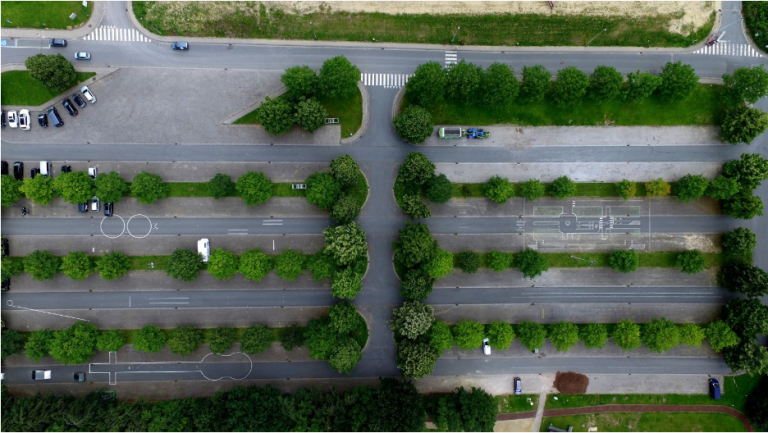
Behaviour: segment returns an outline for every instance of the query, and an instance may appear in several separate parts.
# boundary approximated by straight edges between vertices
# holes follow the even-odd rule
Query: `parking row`
[[[72,101],[68,96],[60,101],[63,106],[72,117],[77,116],[79,113],[75,105],[81,109],[86,107],[89,103],[94,104],[97,100],[96,98],[87,86],[81,86],[80,93],[76,92],[71,95]],[[18,114],[14,109],[7,112],[3,109],[2,112],[2,128],[8,126],[13,129],[18,128],[22,130],[29,130],[31,127],[30,111],[26,109],[19,110]],[[45,112],[41,112],[37,114],[38,123],[40,127],[45,128],[51,124],[56,127],[64,126],[64,122],[55,105],[47,108]]]

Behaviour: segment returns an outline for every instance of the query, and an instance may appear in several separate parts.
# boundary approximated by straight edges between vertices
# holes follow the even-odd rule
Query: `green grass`
[[[512,104],[505,106],[496,106],[465,104],[449,101],[432,104],[426,107],[432,115],[435,124],[486,126],[498,124],[511,124],[527,126],[602,126],[607,125],[628,126],[651,125],[667,126],[678,125],[706,125],[717,124],[724,110],[721,99],[722,85],[700,84],[688,98],[682,101],[668,102],[655,94],[641,103],[628,103],[617,100],[600,103],[588,100],[572,107],[559,107],[548,98],[538,102]],[[403,107],[408,106],[409,102],[404,100]]]
[[[493,397],[498,405],[499,413],[511,413],[520,412],[535,411],[537,407],[538,395],[534,394],[524,394],[522,395],[497,395]],[[534,405],[530,405],[532,401]],[[531,402],[528,401],[529,398]]]
[[[351,338],[355,340],[359,344],[361,348],[365,348],[366,343],[367,344],[369,333],[366,322],[362,316],[358,313],[358,320],[355,326],[350,333]]]
[[[168,182],[169,190],[169,197],[211,197],[207,186],[208,182]],[[292,183],[272,183],[272,197],[304,197],[306,193],[305,190],[292,190]],[[235,190],[229,197],[240,197],[239,191]]]
[[[126,330],[120,330],[120,332],[126,340],[126,344],[134,344],[139,329],[128,329]],[[273,335],[273,341],[280,341],[280,337],[282,333],[283,328],[271,328]],[[236,341],[239,342],[242,338],[243,334],[247,327],[240,328],[234,328],[236,332]],[[204,342],[208,343],[211,332],[213,328],[204,328],[203,331]],[[168,336],[170,329],[161,329]]]
[[[88,2],[88,7],[83,7],[81,1],[3,1],[1,10],[2,28],[22,28],[55,29],[65,29],[69,26],[75,27],[87,21],[93,10],[93,1]],[[73,20],[68,17],[74,12],[78,16]]]
[[[618,188],[616,183],[575,183],[576,187],[576,192],[573,197],[620,197]],[[480,198],[485,197],[483,190],[484,183],[452,183],[453,190],[452,197],[457,198]],[[645,197],[647,194],[645,183],[637,181],[636,186],[637,191],[634,197]],[[521,189],[523,183],[514,183],[514,196],[518,197],[522,197]],[[549,191],[550,183],[542,183],[545,187],[545,191]],[[677,182],[670,182],[673,192]],[[426,190],[422,187],[421,196],[425,197]],[[545,195],[551,197],[551,195]]]
[[[663,432],[742,432],[746,430],[743,424],[736,418],[726,414],[716,413],[657,413],[617,412],[568,416],[546,417],[542,420],[541,432],[547,431],[550,424],[562,429],[573,426],[573,432],[586,432],[589,427],[597,427],[598,432]]]
[[[669,33],[670,22],[679,16],[672,14],[644,17],[513,14],[488,14],[484,15],[452,14],[441,15],[413,14],[353,13],[328,11],[300,15],[267,8],[262,3],[240,3],[229,13],[208,13],[209,5],[194,3],[178,9],[164,2],[134,1],[133,5],[135,16],[149,29],[165,35],[208,37],[259,38],[274,39],[364,41],[469,45],[546,46],[584,46],[591,38],[590,46],[626,46],[687,47],[704,38],[711,31],[715,18],[714,11],[707,22],[699,29],[686,29],[684,34]]]
[[[3,105],[29,105],[33,106],[40,105],[58,96],[59,94],[51,91],[41,83],[35,79],[31,78],[28,71],[7,71],[0,74],[1,85],[0,98]],[[83,82],[96,75],[96,73],[90,72],[76,72],[77,76],[76,81],[72,82],[70,87],[74,87],[78,84]],[[2,10],[4,15],[6,1],[3,2]]]

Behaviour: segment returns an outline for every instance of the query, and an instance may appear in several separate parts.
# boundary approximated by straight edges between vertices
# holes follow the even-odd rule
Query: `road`
[[[268,146],[264,143],[230,145],[225,143],[133,144],[122,142],[90,144],[82,133],[82,144],[61,145],[54,142],[17,143],[2,139],[3,157],[8,160],[39,160],[43,154],[49,160],[87,161],[102,160],[149,161],[325,161],[347,152],[359,161],[371,184],[369,200],[358,221],[368,234],[371,267],[365,279],[363,292],[354,301],[359,308],[371,308],[369,347],[351,377],[398,376],[395,361],[396,348],[386,320],[391,316],[391,305],[399,302],[397,278],[392,269],[392,242],[405,219],[395,205],[391,190],[398,165],[413,147],[404,144],[392,130],[391,117],[394,89],[369,87],[371,119],[366,135],[352,146]],[[445,47],[362,46],[322,43],[311,46],[293,46],[279,42],[263,44],[238,41],[230,48],[227,41],[194,41],[189,52],[172,52],[167,42],[136,43],[72,40],[64,50],[41,49],[39,39],[19,40],[35,48],[2,48],[2,65],[18,63],[37,52],[71,54],[81,49],[93,53],[92,66],[174,68],[231,68],[257,70],[280,70],[302,63],[318,69],[324,60],[343,53],[365,73],[412,73],[417,65],[432,60],[443,63]],[[510,64],[518,70],[523,65],[542,64],[553,72],[571,65],[588,72],[600,65],[614,66],[623,73],[641,70],[657,73],[668,60],[691,64],[702,78],[718,78],[738,67],[768,63],[768,58],[704,55],[676,50],[563,49],[553,48],[503,51],[478,47],[461,47],[458,57],[485,67],[496,60]],[[736,159],[743,152],[756,152],[768,157],[765,134],[748,146],[591,147],[495,148],[478,147],[418,148],[434,162],[569,162],[688,161],[721,162]],[[673,374],[678,373],[721,373],[727,371],[721,359],[679,359],[662,357],[653,359],[571,358],[566,359],[464,360],[439,360],[434,375],[482,375],[512,372],[549,373],[560,371]],[[713,232],[739,225],[755,230],[762,248],[768,243],[768,218],[764,217],[745,222],[718,218],[665,218],[650,220],[654,231]],[[79,236],[98,234],[97,219],[84,222],[80,219],[42,220],[3,220],[4,232],[16,234],[41,234]],[[533,302],[532,294],[495,289],[435,290],[429,301],[436,303],[466,303]],[[252,374],[256,377],[340,377],[323,363],[281,364],[262,365]],[[625,302],[651,302],[653,289],[617,294],[609,289],[563,293],[563,302],[603,302],[620,299]],[[432,219],[427,222],[438,232],[478,233],[499,231],[492,219]],[[270,233],[317,232],[329,222],[310,219],[286,219],[283,226],[266,226],[259,220],[246,223],[256,232]],[[156,221],[160,230],[182,229],[192,233],[216,233],[232,226],[228,220],[202,220]],[[728,299],[726,292],[709,290],[706,295],[668,295],[659,287],[656,295],[673,302],[687,298],[691,301],[721,303]],[[724,2],[721,28],[727,26],[730,38],[740,23],[739,2]],[[120,12],[125,3],[108,3],[103,24],[129,26]],[[5,368],[6,382],[27,381],[29,369]],[[44,302],[69,303],[82,294],[52,292]],[[55,380],[69,381],[70,373],[84,366],[55,366]],[[225,300],[190,296],[190,302],[210,308]],[[124,293],[109,301],[110,294],[94,294],[93,302],[126,302]],[[180,376],[140,375],[134,380],[174,380]],[[755,254],[756,264],[768,269],[768,254]],[[308,293],[306,298],[291,294],[306,305],[321,301]],[[285,302],[278,299],[268,300],[269,294],[257,294],[266,302]],[[757,191],[767,201],[768,184]],[[765,111],[767,103],[764,99],[756,105]],[[743,36],[732,40],[736,43],[747,43]],[[239,229],[247,222],[237,220]],[[557,293],[553,288],[544,293]]]

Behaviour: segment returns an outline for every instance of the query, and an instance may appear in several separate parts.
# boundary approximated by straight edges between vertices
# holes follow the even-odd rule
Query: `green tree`
[[[30,77],[40,82],[52,92],[56,94],[62,93],[76,83],[77,77],[73,64],[60,54],[52,55],[37,54],[26,59],[25,64],[26,68],[29,72]]]
[[[14,354],[19,354],[24,349],[25,339],[24,335],[12,329],[2,330],[2,338],[0,338],[1,350],[0,357],[3,361],[8,357]],[[3,394],[3,399],[6,399],[5,394]]]
[[[692,199],[696,200],[701,198],[705,194],[711,182],[702,175],[695,175],[687,174],[678,180],[676,187],[677,200],[688,202]]]
[[[506,178],[502,178],[499,176],[492,176],[487,183],[483,184],[483,192],[486,197],[499,204],[504,204],[510,198],[514,196],[514,185]]]
[[[252,325],[243,332],[241,339],[241,350],[247,354],[254,354],[263,352],[271,347],[274,337],[271,329],[264,325]]]
[[[661,178],[659,178],[645,184],[646,188],[646,192],[647,196],[652,197],[661,197],[669,195],[671,191],[671,186]]]
[[[336,265],[331,257],[327,255],[326,256],[322,250],[308,258],[306,266],[312,273],[312,278],[317,281],[332,277],[337,269]]]
[[[576,193],[576,185],[571,179],[566,176],[561,176],[552,182],[549,187],[549,194],[561,200],[568,197],[574,196]]]
[[[113,171],[109,173],[100,173],[93,182],[95,194],[101,201],[109,203],[118,203],[122,198],[130,189],[128,183],[116,172]],[[73,173],[67,173],[68,175]]]
[[[22,186],[19,189],[26,197],[34,202],[42,205],[46,205],[52,201],[55,196],[54,181],[52,178],[44,176],[35,176],[37,177],[24,179]]]
[[[348,188],[356,185],[362,173],[358,164],[350,155],[342,155],[330,161],[330,174],[341,184],[342,188]]]
[[[757,238],[755,234],[747,228],[743,228],[739,227],[729,232],[723,233],[722,238],[722,248],[724,253],[735,256],[749,256],[752,252],[753,249],[757,247]]]
[[[452,196],[453,188],[451,183],[443,173],[438,176],[435,176],[427,182],[426,187],[427,185],[426,198],[435,203],[446,203]]]
[[[423,203],[418,195],[406,195],[408,194],[402,196],[399,205],[404,213],[415,219],[423,219],[431,217],[431,212],[427,206]]]
[[[589,78],[589,82],[588,93],[591,98],[599,102],[603,102],[614,99],[618,96],[622,89],[623,83],[623,76],[613,67],[600,65],[596,67],[594,71]]]
[[[338,266],[346,266],[360,259],[367,257],[367,245],[365,232],[354,221],[347,224],[334,227],[330,227],[323,231],[325,238],[325,254],[330,255]]]
[[[328,312],[328,316],[330,319],[329,326],[336,332],[342,334],[346,334],[352,331],[357,327],[360,320],[360,317],[356,310],[354,305],[349,302],[341,301],[330,308]]]
[[[30,274],[35,281],[52,280],[61,267],[61,259],[52,255],[49,251],[44,251],[36,250],[31,254],[27,255],[23,260],[24,266],[24,271]]]
[[[434,282],[433,278],[422,269],[416,268],[407,270],[404,277],[400,283],[401,289],[400,295],[406,299],[424,301],[432,291]]]
[[[574,346],[579,340],[579,331],[577,326],[569,322],[561,321],[555,324],[549,325],[547,335],[550,340],[557,351],[565,352]]]
[[[313,97],[317,92],[319,85],[319,79],[316,72],[307,66],[297,66],[286,69],[280,80],[287,88],[286,96],[292,100],[297,100],[302,97],[307,98]]]
[[[168,185],[164,183],[159,175],[142,172],[135,176],[130,188],[131,188],[131,195],[136,198],[139,203],[147,205],[154,203],[156,200],[168,197],[170,190]]]
[[[762,199],[758,196],[754,196],[747,190],[743,190],[730,199],[726,200],[721,203],[721,209],[723,214],[734,218],[747,220],[763,215],[763,204]]]
[[[524,321],[517,325],[516,333],[519,340],[528,350],[541,349],[547,335],[546,331],[543,325],[530,321]]]
[[[289,131],[294,124],[295,120],[295,108],[288,100],[281,98],[273,99],[267,96],[256,112],[256,117],[258,121],[262,126],[266,132],[275,135],[283,134]]]
[[[158,352],[165,347],[167,339],[166,333],[154,325],[148,324],[135,333],[133,348],[139,351],[154,353]]]
[[[310,133],[314,132],[324,124],[324,119],[330,116],[324,106],[318,101],[314,99],[300,100],[296,106],[295,121],[299,126]]]
[[[259,248],[244,251],[240,258],[240,272],[247,280],[251,280],[258,282],[271,271],[274,269],[274,262],[272,257],[261,252]]]
[[[511,104],[516,98],[520,90],[520,85],[512,69],[507,65],[502,63],[494,62],[486,70],[482,78],[482,89],[484,97],[484,102],[490,106],[505,106]]]
[[[456,256],[457,265],[464,273],[468,273],[470,274],[475,273],[479,270],[481,262],[481,258],[479,254],[475,252],[471,251],[463,251]]]
[[[676,260],[676,263],[680,270],[689,274],[695,274],[702,271],[706,268],[706,260],[703,254],[699,250],[693,249],[695,250],[688,250],[678,253]]]
[[[699,347],[702,341],[705,337],[705,330],[697,325],[689,323],[680,326],[679,331],[680,343],[685,345],[689,347]]]
[[[305,342],[309,349],[310,354],[313,358],[325,360],[329,359],[335,348],[346,340],[348,336],[335,332],[330,326],[330,318],[327,316],[321,316],[320,318],[312,320],[308,323],[304,333]]]
[[[435,279],[441,278],[449,274],[453,268],[453,254],[443,249],[437,249],[433,258],[429,262],[422,264],[422,269],[430,276]]]
[[[202,257],[198,252],[190,249],[177,249],[171,255],[167,261],[165,270],[167,275],[185,282],[191,282],[198,278],[200,270],[203,268]]]
[[[98,331],[95,325],[91,323],[77,322],[68,328],[60,331],[55,332],[54,340],[49,344],[50,355],[57,361],[66,365],[71,364],[82,364],[87,362],[90,357],[96,352],[97,348]]]
[[[542,65],[537,65],[530,67],[523,67],[523,78],[520,91],[520,95],[525,99],[529,101],[538,101],[542,100],[549,89],[551,85],[551,78],[552,74]]]
[[[462,424],[462,430],[468,432],[494,431],[495,424],[498,413],[498,405],[493,396],[479,388],[472,387],[469,393],[462,386],[455,391],[456,395],[456,399],[459,403],[459,412],[461,416]]]
[[[63,199],[73,204],[83,203],[89,200],[93,197],[95,188],[94,182],[86,172],[79,171],[63,173],[54,180],[54,188]]]
[[[356,273],[351,266],[342,270],[337,271],[334,275],[332,285],[332,296],[341,299],[354,299],[362,289],[362,275]]]
[[[487,266],[496,272],[501,272],[509,268],[511,264],[512,258],[512,254],[495,251],[490,251],[486,256]]]
[[[404,183],[418,186],[427,183],[434,176],[435,166],[426,156],[419,152],[410,152],[406,157],[404,163],[399,166],[398,176]]]
[[[478,322],[464,319],[452,327],[452,332],[456,345],[463,350],[473,350],[481,347],[485,334],[484,326]]]
[[[731,161],[724,164],[723,169],[725,176],[737,179],[739,183],[743,188],[750,189],[754,189],[761,185],[762,181],[768,179],[768,160],[757,154],[742,154],[739,160]]]
[[[411,105],[406,108],[397,116],[393,120],[394,127],[400,138],[407,142],[415,144],[419,144],[425,141],[433,133],[434,125],[431,114],[425,109],[419,106]]]
[[[726,304],[725,313],[725,322],[741,337],[742,341],[751,342],[757,338],[757,335],[768,334],[768,307],[761,304],[760,300],[756,299],[733,299]]]
[[[105,330],[100,332],[97,341],[97,349],[100,351],[108,351],[115,352],[122,348],[126,343],[126,341],[122,334],[119,330]]]
[[[630,273],[635,271],[639,265],[639,256],[637,252],[633,250],[620,250],[612,253],[609,257],[609,264],[612,269],[624,273]]]
[[[188,326],[184,327],[178,327],[170,330],[167,342],[169,348],[172,353],[183,356],[188,356],[193,352],[200,348],[204,342],[203,334],[201,330],[193,326]]]
[[[508,323],[501,321],[497,321],[489,324],[487,333],[490,345],[497,350],[505,350],[509,348],[515,336],[514,328]]]
[[[78,251],[79,252],[69,252],[68,255],[62,258],[60,270],[67,276],[76,281],[86,280],[94,270],[94,264],[90,256]]]
[[[292,351],[294,348],[303,346],[305,344],[304,331],[303,327],[295,326],[289,326],[291,327],[284,328],[281,337],[281,344],[286,351]]]
[[[31,332],[24,346],[25,353],[28,359],[34,360],[36,364],[41,359],[50,355],[50,348],[54,341],[55,333],[48,328],[44,328]]]
[[[647,72],[640,72],[638,69],[637,73],[628,73],[625,87],[622,96],[625,101],[636,103],[640,103],[653,94],[662,84],[662,78]]]
[[[116,252],[104,254],[101,258],[98,259],[96,266],[96,271],[99,272],[101,278],[108,281],[118,278],[126,274],[131,267],[130,259],[125,254]]]
[[[768,94],[768,71],[765,70],[763,65],[758,65],[751,68],[740,67],[735,70],[733,75],[725,74],[722,76],[725,89],[724,94],[731,104],[740,104],[746,101],[752,104],[756,103],[760,99]]]
[[[0,180],[1,201],[3,207],[9,207],[18,201],[24,195],[20,189],[24,184],[20,181],[16,180],[13,176],[7,175],[1,175]]]
[[[533,279],[549,269],[547,258],[537,251],[527,247],[524,251],[516,254],[513,260],[514,266],[522,272],[524,276]]]
[[[450,65],[447,71],[447,81],[445,89],[445,94],[448,98],[457,100],[463,103],[470,103],[477,95],[481,89],[483,74],[483,69],[462,59],[458,64]]]
[[[680,341],[680,335],[679,328],[671,321],[665,318],[658,319],[654,318],[651,323],[643,325],[641,335],[642,342],[651,351],[657,353],[662,353],[670,350],[678,345]]]
[[[721,270],[720,280],[722,286],[732,292],[737,292],[745,295],[750,298],[759,298],[768,294],[768,273],[758,267],[743,261],[733,261],[724,265]]]
[[[440,355],[438,349],[428,343],[418,341],[404,340],[398,343],[398,351],[397,355],[398,369],[400,369],[404,377],[411,378],[420,378],[431,374]]]
[[[535,179],[531,179],[521,184],[520,189],[520,195],[531,201],[535,201],[544,196],[545,192],[545,187],[539,180]]]
[[[679,62],[669,62],[663,67],[660,75],[661,81],[659,88],[659,92],[662,97],[672,100],[682,100],[688,97],[698,85],[699,77],[695,75],[695,70],[689,65],[683,65]]]
[[[421,302],[415,301],[405,301],[401,307],[393,310],[393,318],[388,323],[396,336],[404,337],[410,339],[415,339],[429,331],[434,321],[434,311],[432,307]]]
[[[220,354],[229,351],[234,343],[237,341],[237,334],[236,329],[228,327],[218,327],[210,330],[209,332],[208,341],[210,350],[215,354]]]
[[[712,347],[716,352],[720,352],[725,348],[734,346],[739,344],[740,340],[739,336],[734,332],[728,324],[721,320],[711,322],[707,327],[705,333]]]
[[[289,281],[293,281],[304,272],[305,268],[304,269],[305,258],[302,253],[289,249],[288,249],[279,254],[275,259],[275,267],[277,275],[282,278]]]
[[[266,177],[262,172],[249,172],[237,179],[235,187],[247,205],[252,206],[266,202],[272,195],[272,181]]]
[[[619,196],[625,200],[625,201],[636,196],[637,190],[636,182],[632,182],[624,178],[622,181],[616,184],[619,191]]]
[[[748,397],[746,403],[744,411],[755,430],[756,431],[768,431],[768,376],[763,376],[757,386]]]
[[[620,348],[626,351],[633,350],[641,346],[641,327],[629,319],[623,319],[615,328],[611,336],[615,344]]]
[[[319,73],[319,86],[320,92],[323,96],[339,98],[348,98],[354,95],[357,88],[357,83],[361,77],[361,73],[358,67],[351,64],[347,58],[342,55],[326,60],[323,64]]]
[[[712,181],[711,181],[706,191],[705,195],[709,196],[718,200],[725,200],[729,199],[739,192],[740,186],[737,179],[720,175]]]
[[[433,259],[437,253],[438,247],[437,241],[434,240],[428,228],[425,224],[406,222],[406,227],[399,230],[400,238],[393,243],[395,260],[407,267],[414,267],[422,263],[427,263]]]
[[[758,109],[742,105],[726,110],[721,125],[721,139],[732,144],[737,144],[742,142],[749,144],[758,136],[764,132],[768,126],[768,114]]]
[[[1,268],[2,272],[2,276],[0,278],[1,281],[4,281],[10,278],[15,277],[21,274],[24,270],[24,266],[23,262],[17,260],[13,260],[9,257],[3,256],[2,259],[2,264]]]
[[[590,83],[588,75],[572,66],[559,70],[557,76],[552,86],[552,97],[556,104],[561,107],[573,106],[581,101],[586,94]]]
[[[362,349],[357,341],[349,337],[347,340],[336,347],[328,362],[330,368],[341,373],[350,373],[363,357],[362,353]]]
[[[217,200],[220,198],[232,195],[235,191],[235,185],[230,176],[218,172],[207,184],[208,192],[213,198]]]
[[[595,348],[602,349],[605,345],[608,338],[608,332],[607,328],[604,324],[594,323],[590,323],[585,325],[580,326],[579,333],[579,340],[583,342],[586,348],[590,349]]]
[[[429,344],[436,348],[440,354],[445,350],[450,350],[453,346],[453,336],[449,326],[447,323],[440,321],[435,321],[428,332]]]
[[[341,193],[341,186],[337,180],[328,173],[321,173],[317,172],[312,174],[307,178],[306,183],[307,187],[306,192],[306,198],[309,203],[317,205],[324,210],[330,209]]]
[[[228,280],[238,272],[240,268],[239,257],[232,252],[219,248],[212,251],[209,258],[207,269],[208,273],[214,276],[218,280]]]
[[[728,348],[723,351],[723,358],[727,366],[734,372],[743,370],[746,374],[753,375],[763,375],[768,373],[768,350],[764,347],[755,343],[749,342],[742,342],[739,346]]]
[[[331,207],[330,216],[337,224],[346,224],[354,220],[361,212],[361,205],[355,196],[342,194]]]
[[[425,106],[443,101],[447,84],[447,75],[446,71],[440,63],[432,61],[418,66],[413,75],[406,84],[406,96],[408,100],[417,103],[418,105]]]

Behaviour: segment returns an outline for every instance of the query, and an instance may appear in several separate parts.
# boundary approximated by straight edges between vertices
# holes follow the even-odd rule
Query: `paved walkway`
[[[540,429],[546,403],[546,398],[547,394],[542,392],[539,396],[537,409],[535,415],[535,420],[531,432],[538,432]]]

